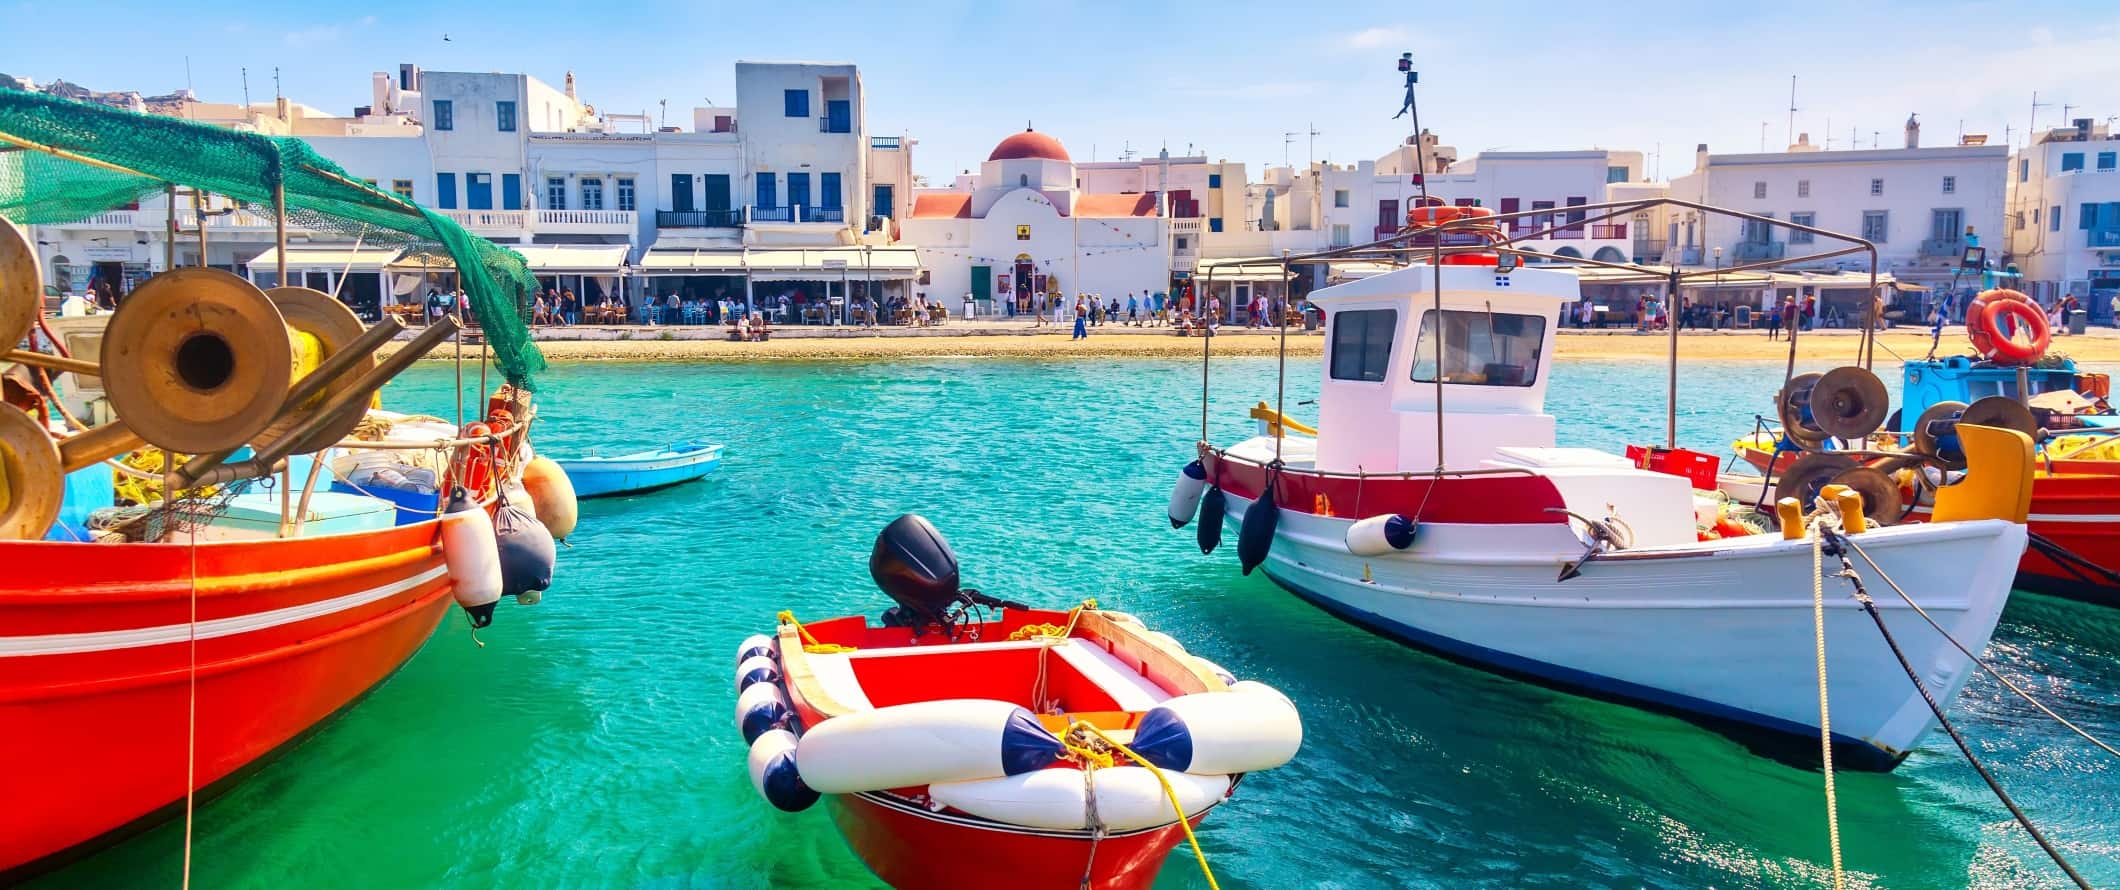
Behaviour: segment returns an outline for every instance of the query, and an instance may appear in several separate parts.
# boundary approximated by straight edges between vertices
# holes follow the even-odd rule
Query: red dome
[[[989,156],[988,161],[1023,159],[1042,159],[1066,162],[1071,162],[1071,158],[1059,141],[1052,136],[1028,130],[1013,134],[1000,142]]]

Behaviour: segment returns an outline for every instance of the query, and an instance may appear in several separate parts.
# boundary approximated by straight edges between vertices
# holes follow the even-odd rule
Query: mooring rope
[[[1826,523],[1831,513],[1823,510],[1811,523],[1813,567],[1814,630],[1820,723],[1821,750],[1828,834],[1834,890],[1845,890],[1842,850],[1837,815],[1837,800],[1832,752],[1824,614],[1824,572],[1823,555]]]
[[[2066,859],[2021,809],[1975,754],[1969,744],[1945,714],[1945,710],[1935,699],[1892,635],[1848,557],[1844,546],[1850,543],[1846,536],[1834,534],[1828,527],[1820,526],[1820,538],[1829,537],[1841,564],[1838,576],[1848,580],[1853,590],[1852,595],[1869,616],[1906,674],[1943,729],[1998,799],[2038,845],[2079,888],[2091,890],[2092,886]]]

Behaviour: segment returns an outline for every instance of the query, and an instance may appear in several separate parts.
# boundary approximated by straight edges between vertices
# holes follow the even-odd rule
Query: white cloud
[[[1412,37],[1405,28],[1397,26],[1373,26],[1346,36],[1343,41],[1346,46],[1356,49],[1373,49],[1402,46]]]
[[[374,15],[367,15],[353,22],[350,26],[339,24],[322,24],[286,33],[283,37],[283,42],[286,46],[299,49],[313,47],[336,42],[350,29],[363,29],[371,27],[378,21]]]

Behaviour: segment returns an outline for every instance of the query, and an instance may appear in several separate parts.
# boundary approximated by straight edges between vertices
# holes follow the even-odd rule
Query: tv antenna
[[[1795,113],[1799,110],[1796,104],[1796,92],[1797,76],[1792,73],[1791,82],[1790,100],[1788,111],[1787,142],[1793,145],[1795,141],[1795,134],[1793,121]]]

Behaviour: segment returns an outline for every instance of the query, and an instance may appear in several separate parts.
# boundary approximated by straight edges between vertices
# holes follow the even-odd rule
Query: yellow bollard
[[[1846,533],[1855,534],[1866,531],[1867,521],[1860,493],[1842,486],[1828,486],[1844,488],[1836,496],[1837,503],[1842,522],[1843,529]]]
[[[1776,505],[1776,510],[1784,540],[1797,540],[1804,537],[1803,510],[1801,503],[1795,497],[1786,497],[1779,500]]]

